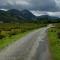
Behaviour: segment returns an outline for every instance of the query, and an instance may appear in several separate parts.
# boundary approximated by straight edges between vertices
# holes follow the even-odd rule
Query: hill
[[[16,9],[11,9],[7,11],[0,10],[0,23],[5,22],[34,22],[32,21],[37,22],[47,22],[45,23],[54,22],[60,22],[60,18],[58,17],[51,16],[47,15],[38,16],[38,17],[33,14],[28,10],[24,10],[20,11]]]

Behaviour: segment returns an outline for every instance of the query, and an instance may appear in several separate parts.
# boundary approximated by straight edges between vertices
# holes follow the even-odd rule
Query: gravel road
[[[24,37],[10,45],[0,52],[0,60],[49,60],[50,59],[49,54],[48,46],[47,35],[47,29],[50,27],[45,27],[35,30],[32,32],[28,34]]]

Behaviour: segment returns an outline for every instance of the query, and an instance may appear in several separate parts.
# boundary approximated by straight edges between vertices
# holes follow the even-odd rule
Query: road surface
[[[32,32],[28,34],[24,37],[10,45],[0,52],[0,60],[49,60],[50,59],[48,47],[47,34],[47,29],[50,27],[45,27],[35,30]]]

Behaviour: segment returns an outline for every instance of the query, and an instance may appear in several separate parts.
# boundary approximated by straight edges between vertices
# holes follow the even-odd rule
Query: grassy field
[[[28,33],[30,32],[23,32],[25,33],[20,33],[12,36],[10,37],[6,37],[0,40],[0,50],[7,46],[15,41],[19,40],[19,39]]]
[[[3,47],[7,46],[13,42],[17,40],[18,40],[29,32],[35,29],[37,29],[46,25],[47,24],[43,24],[31,23],[3,23],[1,24],[0,22],[0,49],[5,48]]]
[[[58,24],[54,26],[57,26],[55,28],[50,28],[48,31],[49,44],[51,54],[52,60],[60,60],[60,27],[57,27],[60,26],[60,24]]]

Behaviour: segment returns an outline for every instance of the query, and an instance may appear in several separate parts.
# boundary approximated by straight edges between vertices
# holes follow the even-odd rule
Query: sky
[[[9,9],[17,9],[22,10],[23,9],[27,9],[31,11],[33,12],[31,13],[34,13],[36,15],[41,15],[46,14],[55,15],[59,16],[60,14],[59,15],[60,11],[60,0],[0,0],[0,9],[6,9],[4,10]],[[58,13],[58,14],[57,15],[57,13]]]

